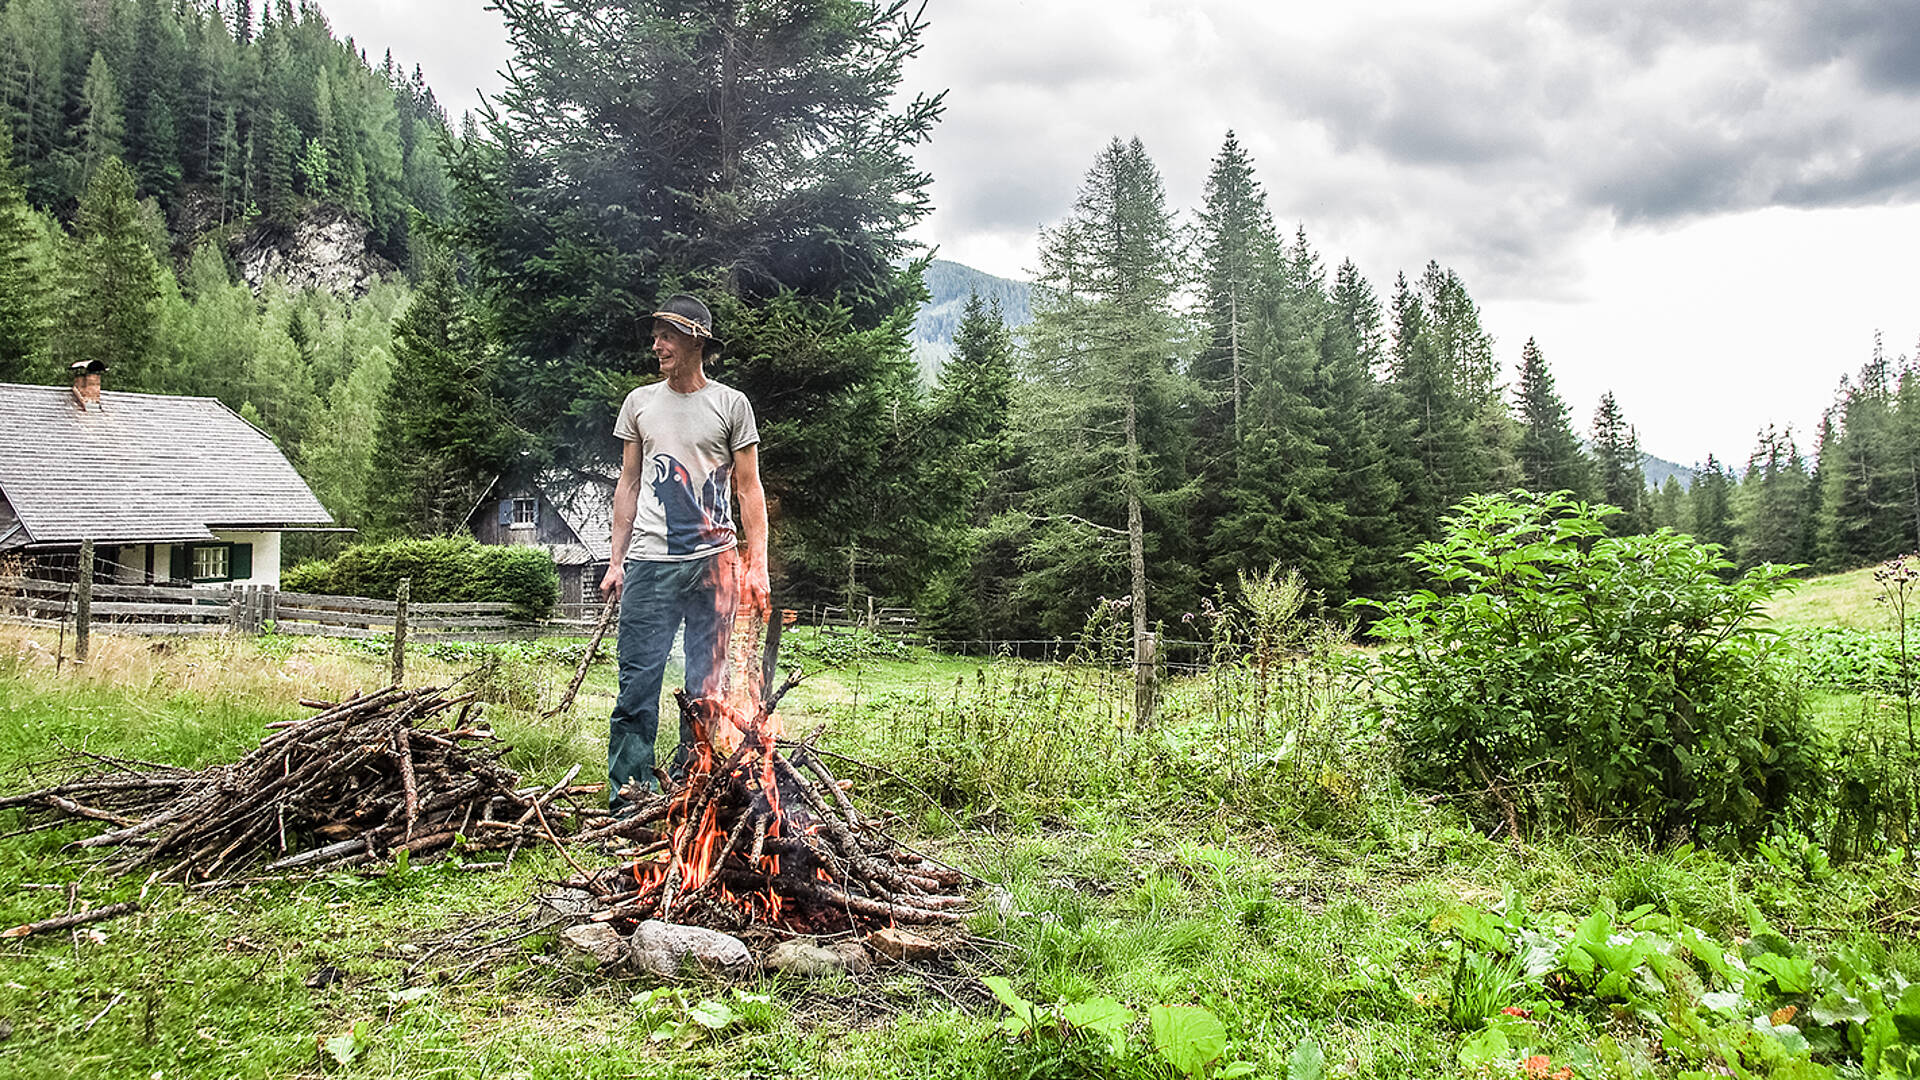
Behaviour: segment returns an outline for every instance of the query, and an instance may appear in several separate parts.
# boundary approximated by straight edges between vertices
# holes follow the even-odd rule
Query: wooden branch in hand
[[[606,602],[593,635],[568,687],[557,705],[542,714],[542,719],[552,719],[570,709],[586,677],[590,667],[619,607],[618,598]]]

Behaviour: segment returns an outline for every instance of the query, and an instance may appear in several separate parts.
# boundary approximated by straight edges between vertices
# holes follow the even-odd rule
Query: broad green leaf
[[[1324,1051],[1316,1039],[1310,1035],[1299,1040],[1289,1057],[1286,1080],[1325,1080],[1325,1064]]]
[[[1701,996],[1701,1006],[1711,1011],[1726,1014],[1732,1014],[1739,1010],[1745,998],[1738,990],[1709,992]]]
[[[1199,1076],[1204,1068],[1224,1052],[1227,1040],[1224,1026],[1216,1015],[1203,1007],[1155,1005],[1149,1012],[1150,1035],[1155,1049],[1178,1071],[1190,1076]]]
[[[730,1007],[719,1001],[711,999],[705,999],[688,1009],[688,1016],[692,1021],[709,1030],[716,1031],[722,1030],[736,1019],[736,1015]]]
[[[326,1040],[325,1047],[328,1054],[341,1066],[347,1066],[364,1053],[371,1043],[371,1039],[367,1036],[365,1022],[361,1021],[354,1024],[349,1030]]]
[[[1074,1028],[1103,1036],[1107,1041],[1110,1054],[1116,1058],[1125,1054],[1127,1032],[1134,1019],[1132,1011],[1113,999],[1097,998],[1064,1006],[1061,1010],[1062,1018]]]
[[[1005,976],[986,976],[981,980],[1001,1003],[1007,1006],[1017,1019],[1028,1027],[1032,1025],[1034,1005],[1012,989],[1010,982]]]
[[[1807,1013],[1816,1023],[1825,1026],[1836,1026],[1848,1023],[1866,1023],[1870,1018],[1870,1012],[1861,1000],[1835,988],[1816,1000]]]
[[[1725,949],[1692,928],[1688,928],[1681,936],[1682,943],[1691,953],[1711,970],[1725,979],[1730,986],[1737,989],[1744,983],[1744,974],[1727,962]]]
[[[1798,958],[1766,953],[1754,957],[1751,962],[1753,967],[1768,974],[1783,993],[1791,995],[1804,994],[1811,990],[1812,968],[1812,959],[1805,957]]]
[[[1257,1072],[1257,1067],[1250,1062],[1238,1061],[1225,1066],[1215,1074],[1218,1080],[1238,1080],[1242,1077],[1250,1076]]]
[[[1496,1028],[1489,1027],[1482,1030],[1464,1041],[1458,1053],[1458,1060],[1463,1070],[1470,1071],[1507,1056],[1511,1048],[1505,1034]]]
[[[1892,1019],[1903,1041],[1913,1046],[1920,1047],[1920,983],[1906,986],[1893,1010]]]

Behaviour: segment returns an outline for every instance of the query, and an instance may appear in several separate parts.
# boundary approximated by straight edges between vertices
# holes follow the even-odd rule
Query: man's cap
[[[666,321],[689,336],[710,341],[717,346],[723,344],[713,333],[713,317],[707,306],[695,297],[685,293],[672,295],[663,305],[661,309],[653,313],[652,318]]]
[[[70,365],[69,369],[72,376],[77,377],[85,375],[105,373],[109,369],[107,364],[100,359],[77,360]]]

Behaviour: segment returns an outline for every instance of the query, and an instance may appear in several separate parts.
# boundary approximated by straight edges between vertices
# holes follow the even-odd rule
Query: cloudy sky
[[[1282,230],[1301,225],[1330,266],[1351,257],[1385,298],[1395,276],[1436,260],[1462,274],[1510,368],[1528,337],[1536,337],[1581,428],[1610,388],[1651,453],[1690,464],[1714,455],[1743,463],[1761,425],[1793,425],[1805,449],[1840,377],[1868,360],[1878,330],[1891,356],[1912,355],[1920,341],[1920,4],[1874,0],[1613,0],[1547,3],[1405,0],[1347,5],[1226,0],[928,0],[925,50],[908,74],[915,88],[948,91],[946,117],[919,158],[934,178],[934,212],[920,232],[944,256],[1005,277],[1031,277],[1037,231],[1062,217],[1093,158],[1111,138],[1139,136],[1161,168],[1174,207],[1198,206],[1208,165],[1230,129],[1251,152]],[[320,0],[337,32],[424,68],[429,82],[456,113],[497,88],[508,54],[499,17],[476,0]]]

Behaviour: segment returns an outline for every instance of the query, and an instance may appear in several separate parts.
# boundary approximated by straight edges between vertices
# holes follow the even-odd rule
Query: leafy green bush
[[[1421,545],[1409,557],[1435,586],[1378,607],[1385,615],[1373,630],[1391,644],[1380,658],[1385,719],[1400,741],[1406,778],[1430,789],[1483,796],[1507,829],[1525,829],[1552,822],[1619,827],[1669,844],[1696,834],[1745,839],[1758,836],[1812,784],[1819,755],[1798,693],[1772,655],[1773,637],[1750,626],[1758,607],[1790,585],[1785,567],[1761,566],[1727,582],[1717,575],[1731,567],[1716,549],[1665,529],[1651,536],[1608,537],[1602,518],[1619,511],[1552,495],[1477,495],[1456,509],[1443,539]]]
[[[282,588],[295,592],[394,599],[401,579],[411,579],[410,597],[413,602],[436,603],[502,602],[515,604],[518,613],[531,619],[545,616],[559,599],[558,579],[550,553],[539,547],[486,545],[463,536],[352,546],[330,561],[301,564],[282,574]]]

